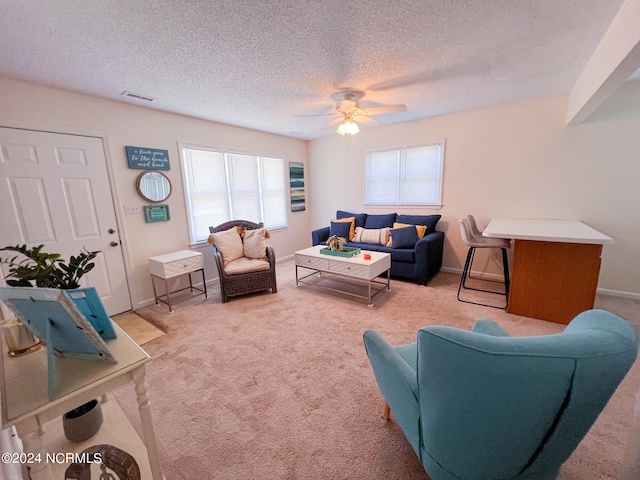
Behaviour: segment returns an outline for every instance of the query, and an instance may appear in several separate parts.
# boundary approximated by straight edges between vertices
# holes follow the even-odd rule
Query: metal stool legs
[[[504,281],[487,279],[481,279],[484,281],[505,284],[505,291],[504,293],[466,286],[466,282],[468,278],[475,279],[480,279],[477,277],[472,277],[471,274],[473,261],[475,254],[476,247],[470,247],[466,259],[457,295],[457,299],[463,303],[467,303],[501,309],[506,309],[508,305],[508,298],[510,287],[510,281],[508,264],[507,249],[501,247],[503,263],[503,271]],[[462,289],[488,293],[496,295],[505,295],[505,303],[504,307],[465,300],[460,298],[460,294]]]

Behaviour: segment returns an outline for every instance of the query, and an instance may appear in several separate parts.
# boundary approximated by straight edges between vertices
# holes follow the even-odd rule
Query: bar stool
[[[507,239],[500,239],[484,237],[477,227],[475,220],[471,215],[459,219],[461,235],[464,242],[469,248],[462,275],[457,295],[457,299],[462,302],[491,307],[496,308],[506,308],[508,305],[508,299],[510,283],[507,252],[510,247],[510,241]],[[468,278],[475,279],[479,277],[471,277],[473,259],[477,248],[499,248],[502,252],[504,279],[503,282],[489,279],[481,279],[485,281],[501,283],[505,285],[505,293],[466,286],[466,282]],[[460,293],[462,289],[471,290],[505,296],[505,306],[503,307],[460,299]]]

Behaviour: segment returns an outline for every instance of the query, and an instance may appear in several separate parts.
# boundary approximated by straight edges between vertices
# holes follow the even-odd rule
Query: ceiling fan
[[[407,109],[406,105],[402,104],[386,106],[366,108],[362,108],[356,98],[356,94],[352,93],[345,93],[342,99],[337,100],[335,112],[323,115],[336,116],[342,116],[342,121],[338,127],[337,133],[341,135],[354,135],[359,132],[359,128],[354,120],[358,117],[385,114],[390,113],[405,112]],[[309,115],[313,117],[318,115]]]

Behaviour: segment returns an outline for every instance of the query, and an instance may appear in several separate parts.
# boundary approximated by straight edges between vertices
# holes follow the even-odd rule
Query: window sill
[[[433,210],[439,210],[443,208],[443,204],[433,204],[417,205],[413,204],[409,205],[397,204],[391,204],[387,205],[381,204],[370,204],[364,203],[363,206],[369,208],[393,209],[397,209],[408,210],[415,209],[426,210],[424,209]]]

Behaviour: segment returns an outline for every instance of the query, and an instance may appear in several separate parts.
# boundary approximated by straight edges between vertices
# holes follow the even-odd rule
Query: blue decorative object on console
[[[116,339],[117,335],[110,318],[101,300],[95,287],[77,288],[63,291],[75,304],[80,311],[104,340]]]
[[[90,315],[91,320],[85,317],[69,294],[69,290],[46,288],[20,287],[0,287],[0,299],[13,311],[17,318],[45,343],[48,367],[48,391],[50,400],[56,398],[56,380],[55,357],[59,356],[102,361],[110,363],[117,363],[117,359],[94,326],[95,318]],[[105,332],[108,337],[115,338],[115,333]]]

